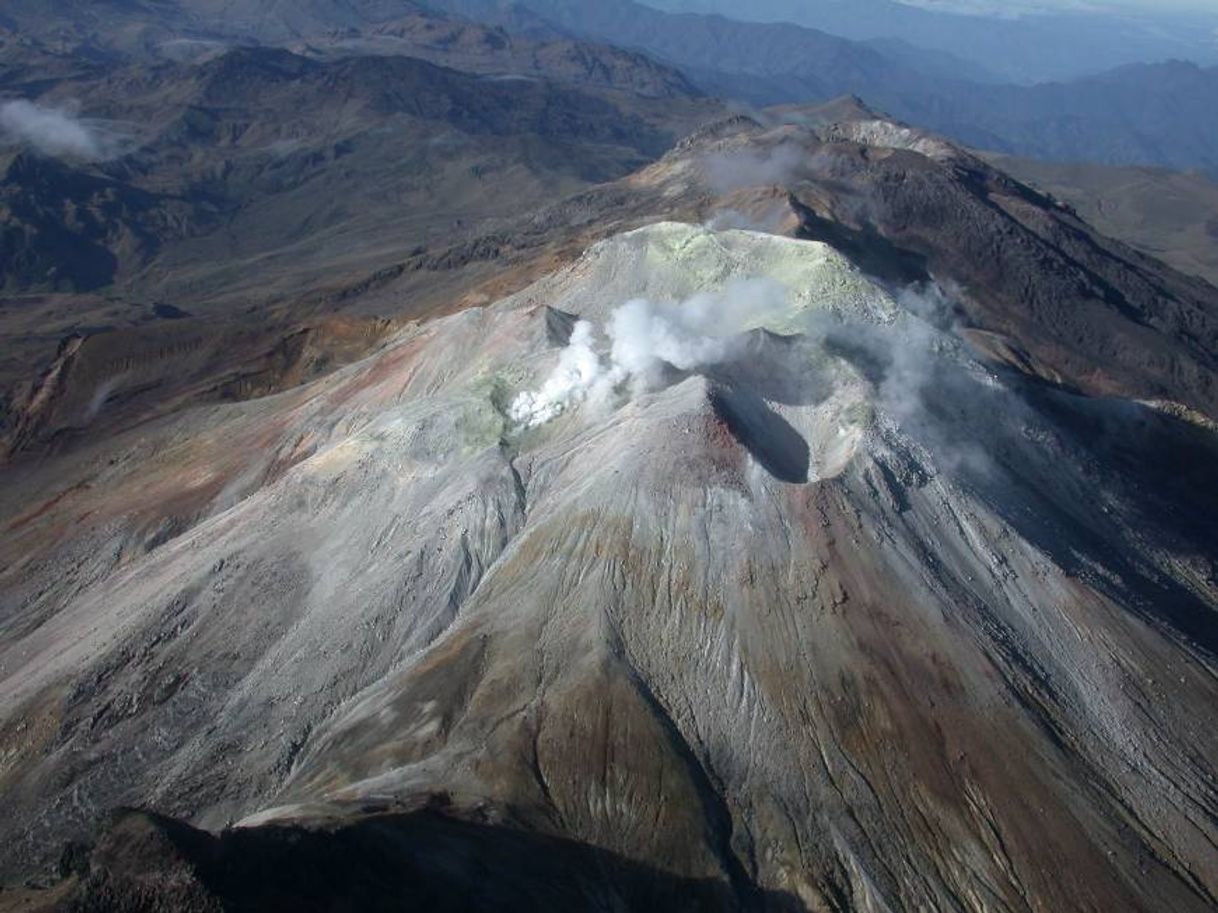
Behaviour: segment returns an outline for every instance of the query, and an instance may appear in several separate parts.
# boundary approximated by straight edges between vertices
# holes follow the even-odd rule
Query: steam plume
[[[654,386],[665,367],[688,371],[733,359],[743,350],[740,334],[788,311],[787,289],[769,278],[729,281],[722,292],[700,294],[680,303],[658,304],[641,298],[630,300],[613,311],[605,328],[610,341],[607,360],[596,352],[596,329],[587,320],[577,323],[557,365],[538,390],[519,394],[509,408],[509,418],[526,428],[541,425],[581,402],[605,403],[621,390],[636,395]]]
[[[807,168],[809,161],[809,151],[794,144],[782,143],[766,150],[738,149],[706,155],[701,159],[701,167],[705,181],[716,194],[724,195],[743,188],[764,185],[789,183],[802,168]]]
[[[599,357],[593,348],[594,338],[593,324],[580,320],[574,327],[568,345],[563,351],[555,368],[538,391],[520,393],[510,407],[509,414],[513,421],[531,427],[542,424],[556,417],[572,405],[586,397],[588,392],[604,373]]]

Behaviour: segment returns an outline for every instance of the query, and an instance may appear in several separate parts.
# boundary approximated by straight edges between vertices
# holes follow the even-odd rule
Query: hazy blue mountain
[[[931,97],[900,112],[977,146],[1059,161],[1090,161],[1109,164],[1157,164],[1218,174],[1218,124],[1214,100],[1218,98],[1218,67],[1201,67],[1191,63],[1172,61],[1166,63],[1133,65],[1081,80],[1028,87],[1002,86],[980,91],[971,86],[942,101]]]
[[[876,38],[859,42],[892,59],[912,67],[927,75],[957,80],[997,84],[1007,82],[999,73],[983,64],[975,62],[947,51],[935,50],[913,44],[901,38]]]
[[[362,52],[363,41],[375,41],[378,53],[419,54],[418,41],[395,42],[390,22],[426,11],[492,24],[515,36],[595,40],[642,53],[679,69],[709,93],[755,105],[820,101],[852,93],[887,113],[980,147],[1039,158],[1201,169],[1214,174],[1218,166],[1218,124],[1211,99],[1218,97],[1216,69],[1183,62],[1132,65],[1077,79],[1027,86],[997,83],[986,67],[917,45],[921,31],[940,22],[939,42],[999,68],[1006,65],[994,42],[1050,56],[1060,36],[1074,36],[1078,69],[1090,53],[1128,53],[1102,27],[1142,34],[1137,23],[1115,26],[1113,17],[1029,17],[1007,20],[934,13],[885,0],[868,0],[860,5],[821,0],[802,16],[832,26],[848,19],[863,42],[788,23],[740,22],[723,16],[667,12],[628,0],[346,0],[316,0],[290,5],[274,0],[62,0],[50,8],[33,0],[13,0],[4,12],[23,38],[36,37],[61,54],[69,47],[94,53],[155,54],[211,53],[216,43],[249,42]],[[867,22],[888,13],[902,39],[877,37]],[[1170,29],[1137,52],[1161,50],[1174,42]],[[517,73],[521,58],[506,56],[500,66]],[[804,7],[762,5],[774,15]],[[1102,30],[1086,41],[1083,26]],[[969,30],[979,30],[976,41],[965,41]],[[962,37],[947,39],[957,26]]]
[[[1203,63],[1218,63],[1218,43],[1212,38],[1218,25],[1218,13],[1101,13],[1091,10],[1017,16],[969,15],[924,8],[890,0],[757,0],[748,4],[717,0],[647,0],[647,5],[672,12],[717,13],[739,20],[794,23],[856,40],[897,39],[925,49],[953,54],[1013,82],[1032,82],[1073,78],[1132,63],[1181,58]]]
[[[1218,120],[1213,115],[1213,99],[1218,97],[1218,69],[1182,62],[1128,66],[1083,79],[1032,86],[996,85],[962,79],[922,66],[908,54],[895,56],[873,46],[785,23],[743,23],[715,15],[670,14],[627,0],[611,0],[590,4],[577,0],[525,0],[529,8],[561,28],[627,47],[637,48],[683,69],[709,92],[759,105],[825,100],[852,93],[890,114],[984,148],[1055,160],[1079,159],[1112,164],[1146,164],[1214,172],[1218,169]],[[430,5],[492,20],[508,14],[519,5],[490,0],[429,0]]]

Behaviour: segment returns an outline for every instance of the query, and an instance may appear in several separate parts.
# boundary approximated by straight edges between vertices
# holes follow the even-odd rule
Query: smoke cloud
[[[0,105],[0,131],[9,140],[30,146],[43,154],[56,157],[95,160],[107,157],[112,147],[111,138],[93,126],[89,125],[65,111],[40,106],[24,99],[8,101]]]
[[[743,333],[787,312],[789,306],[787,289],[771,279],[742,279],[729,282],[721,292],[699,294],[683,302],[662,304],[640,298],[629,301],[614,310],[604,328],[609,340],[607,358],[597,352],[596,328],[588,321],[577,322],[556,366],[538,390],[519,394],[509,408],[509,419],[525,427],[538,427],[580,403],[603,405],[619,394],[638,395],[656,386],[669,368],[687,372],[734,359],[744,351]]]
[[[628,301],[612,311],[601,325],[580,319],[552,371],[536,390],[520,393],[510,405],[509,418],[517,428],[536,428],[576,408],[594,420],[629,399],[665,386],[692,372],[712,380],[720,408],[756,460],[778,479],[795,482],[808,479],[807,449],[798,432],[771,405],[808,406],[830,397],[840,378],[832,364],[847,363],[869,386],[878,435],[900,434],[898,448],[915,443],[928,470],[968,485],[987,487],[1002,476],[1001,455],[1018,450],[1039,425],[1017,388],[975,359],[959,333],[959,291],[931,282],[890,289],[899,308],[893,320],[874,321],[834,310],[792,312],[786,287],[767,279],[731,282],[721,293],[698,295],[681,302]],[[793,334],[778,337],[746,332],[767,325]]]

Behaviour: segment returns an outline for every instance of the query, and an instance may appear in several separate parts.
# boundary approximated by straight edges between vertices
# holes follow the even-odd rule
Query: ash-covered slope
[[[1218,896],[1218,798],[1215,794],[1215,495],[1206,478],[1218,452],[1212,431],[1125,399],[1091,398],[987,362],[952,330],[952,297],[933,284],[879,286],[824,243],[666,222],[606,239],[577,261],[497,303],[406,329],[365,360],[280,396],[185,412],[13,474],[3,491],[0,824],[9,873],[37,863],[115,804],[144,804],[207,827],[244,824],[219,841],[153,817],[120,817],[69,889],[86,909],[113,909],[151,895],[180,908],[420,904],[438,895],[490,909],[1059,910],[1207,910]]]

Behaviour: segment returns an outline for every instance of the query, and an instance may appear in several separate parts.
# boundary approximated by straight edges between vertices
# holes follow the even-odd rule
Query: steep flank
[[[275,902],[379,908],[440,896],[504,910],[787,911],[823,908],[1207,910],[1218,892],[1213,806],[1218,592],[1207,559],[1217,542],[1213,434],[1131,401],[1083,396],[980,361],[939,315],[933,286],[885,290],[824,243],[664,222],[603,240],[574,262],[494,305],[403,328],[370,357],[277,396],[183,412],[21,471],[21,485],[0,487],[1,746],[0,826],[9,874],[63,857],[64,893],[85,910],[138,901],[188,910]],[[613,382],[535,425],[511,418],[517,397],[551,389],[575,345]],[[160,813],[105,813],[135,803]]]

